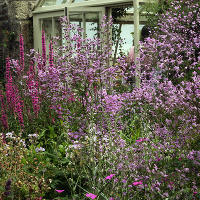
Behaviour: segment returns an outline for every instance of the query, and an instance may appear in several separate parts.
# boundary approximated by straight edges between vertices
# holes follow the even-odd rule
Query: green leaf
[[[49,135],[51,139],[52,137],[52,139],[56,137],[57,135],[55,133],[53,125],[52,128],[50,125],[49,128],[50,134]]]
[[[21,160],[22,163],[25,164],[26,164],[26,159],[23,157]]]
[[[46,131],[48,130],[46,129],[44,129],[39,135],[38,139],[40,139],[44,136]]]

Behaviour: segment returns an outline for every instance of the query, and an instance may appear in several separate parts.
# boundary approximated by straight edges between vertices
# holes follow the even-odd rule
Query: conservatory
[[[46,44],[48,47],[50,39],[51,40],[53,36],[60,36],[62,39],[63,32],[59,20],[60,16],[66,16],[70,22],[78,25],[84,30],[83,37],[87,37],[91,38],[98,34],[98,28],[104,15],[108,17],[113,17],[114,21],[113,27],[110,28],[117,30],[117,34],[115,36],[117,42],[113,42],[113,56],[115,57],[119,52],[118,50],[120,46],[120,51],[126,54],[134,44],[134,59],[138,69],[139,69],[139,62],[137,65],[137,57],[139,57],[139,47],[140,31],[145,23],[145,18],[144,13],[140,12],[140,7],[146,3],[153,3],[158,0],[39,0],[36,4],[35,8],[33,12],[34,42],[34,48],[40,52],[41,52],[41,40],[42,30],[44,30],[46,35]],[[119,41],[120,37],[123,41],[123,45],[119,45]],[[110,32],[113,34],[113,31]]]
[[[36,4],[36,6],[33,12],[34,41],[34,48],[41,51],[41,38],[42,30],[44,30],[46,34],[47,46],[49,40],[54,36],[62,36],[62,30],[58,19],[62,16],[67,16],[70,22],[80,25],[84,30],[83,37],[89,37],[91,38],[95,35],[102,18],[104,15],[108,16],[112,16],[113,12],[117,9],[124,8],[126,11],[126,15],[117,17],[114,23],[120,30],[120,37],[124,39],[124,46],[121,48],[126,52],[130,49],[133,44],[133,39],[134,37],[134,46],[137,47],[138,46],[140,31],[145,22],[145,17],[139,14],[139,9],[140,5],[150,2],[154,2],[156,0],[39,0]]]

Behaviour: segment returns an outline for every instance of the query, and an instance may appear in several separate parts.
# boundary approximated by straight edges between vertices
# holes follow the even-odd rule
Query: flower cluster
[[[29,71],[27,73],[28,76],[27,81],[27,86],[29,94],[29,96],[30,96],[32,100],[32,104],[35,115],[38,116],[38,114],[40,109],[39,94],[39,90],[38,92],[39,88],[37,87],[39,87],[37,79],[35,77],[35,72],[32,60],[30,64]]]
[[[17,115],[19,122],[19,123],[22,128],[24,127],[23,114],[23,99],[22,101],[19,92],[18,87],[14,84],[11,72],[10,64],[10,60],[8,57],[6,60],[6,93],[6,97],[9,109],[13,112],[14,115]]]
[[[20,34],[20,71],[23,71],[24,69],[24,42],[22,34]]]
[[[45,33],[46,32],[42,31],[42,53],[43,63],[43,67],[46,66],[46,48],[45,37]],[[41,69],[41,68],[40,67],[40,69]]]
[[[26,132],[31,141],[36,141],[35,136],[42,142],[32,149],[35,156],[49,156],[49,151],[45,143],[50,144],[56,152],[55,164],[69,180],[69,184],[75,194],[80,193],[78,198],[104,199],[193,199],[199,192],[200,176],[199,172],[200,158],[199,143],[200,117],[199,113],[200,103],[200,65],[199,56],[200,40],[199,29],[200,19],[199,0],[176,0],[171,2],[171,6],[163,16],[154,33],[142,43],[140,62],[141,66],[141,83],[140,88],[134,87],[133,83],[128,83],[128,79],[135,74],[135,65],[130,66],[125,56],[116,59],[115,66],[110,62],[112,51],[112,41],[108,42],[111,20],[105,17],[102,26],[101,37],[87,38],[82,38],[83,31],[80,27],[69,23],[65,17],[61,19],[61,24],[64,31],[65,45],[58,48],[52,40],[49,46],[49,62],[47,63],[45,35],[43,30],[42,35],[42,56],[32,49],[31,63],[28,71],[19,71],[27,75],[16,78],[13,74],[23,67],[23,39],[20,35],[20,69],[17,61],[13,62],[13,68],[8,57],[6,61],[6,97],[1,91],[0,96],[3,130],[10,128],[7,114],[12,116],[14,121],[17,117],[22,128],[25,120],[28,126],[31,122],[29,115],[32,109],[36,119],[34,123],[41,120],[41,115],[47,113],[43,117],[49,121],[44,131],[38,134],[40,127],[31,131]],[[60,180],[52,183],[53,191],[63,195],[67,193]],[[13,133],[9,132],[4,136],[5,142],[14,140]],[[4,152],[10,157],[9,146],[2,142]],[[58,122],[65,130],[60,134],[56,126]],[[17,144],[24,145],[24,140],[19,139]],[[27,119],[23,114],[26,110],[28,114]],[[84,193],[91,190],[96,194],[90,193]],[[19,161],[26,162],[21,157]],[[64,190],[54,190],[60,187]],[[37,191],[37,197],[42,195]],[[55,188],[55,182],[59,182]],[[9,165],[7,169],[13,168]],[[63,155],[64,158],[58,161]],[[20,178],[24,178],[19,173]],[[80,187],[84,191],[80,192]],[[62,141],[62,137],[66,138]]]
[[[95,199],[97,196],[97,195],[90,193],[88,193],[84,196],[91,198],[91,199]]]
[[[4,129],[8,129],[8,124],[6,112],[6,109],[4,101],[3,91],[1,89],[0,92],[0,100],[1,114],[1,121],[4,128]]]

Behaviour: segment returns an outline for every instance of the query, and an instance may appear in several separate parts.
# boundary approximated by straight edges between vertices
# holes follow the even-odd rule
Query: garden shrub
[[[44,195],[50,188],[49,188],[45,170],[50,164],[44,161],[42,153],[36,153],[34,148],[28,150],[26,147],[25,140],[20,138],[20,137],[15,135],[14,132],[8,132],[5,136],[5,141],[3,141],[1,136],[0,147],[1,151],[0,152],[1,159],[0,166],[1,170],[0,175],[0,194],[3,199],[21,199],[22,197],[28,199],[35,199],[39,197]]]
[[[22,35],[20,41],[20,61],[6,59],[6,90],[0,92],[2,129],[3,135],[1,144],[6,147],[9,141],[6,137],[7,131],[15,130],[17,135],[26,141],[27,147],[23,150],[19,148],[19,152],[31,161],[27,163],[27,168],[36,156],[45,166],[46,171],[45,177],[37,171],[42,165],[32,171],[28,169],[27,178],[32,172],[37,177],[44,178],[43,184],[48,183],[49,190],[40,192],[37,186],[38,182],[33,180],[28,183],[18,174],[10,178],[14,174],[5,175],[5,165],[1,178],[2,184],[6,187],[8,192],[12,191],[12,180],[19,180],[36,187],[32,195],[34,199],[41,197],[48,199],[120,199],[197,199],[199,194],[199,131],[200,126],[199,109],[200,76],[199,71],[199,34],[198,30],[200,13],[198,1],[178,0],[173,1],[152,35],[142,43],[140,63],[142,68],[140,88],[130,87],[126,81],[128,79],[127,70],[129,64],[125,56],[117,58],[114,67],[108,62],[112,53],[111,44],[106,42],[109,37],[109,28],[111,21],[105,18],[102,27],[103,37],[83,40],[81,28],[71,24],[64,18],[60,19],[65,33],[66,44],[56,48],[56,42],[50,42],[49,56],[46,55],[45,44],[45,34],[42,35],[42,55],[31,49],[30,60],[31,60],[29,70],[24,66],[23,43]],[[28,139],[28,135],[37,133],[37,138],[34,142]],[[25,197],[31,193],[25,188],[24,193],[16,194]],[[7,160],[6,154],[5,150],[1,152],[3,160]],[[20,158],[14,167],[21,166]],[[2,196],[5,191],[3,186],[1,190]],[[10,146],[14,150],[19,146]],[[130,70],[133,75],[135,70]],[[22,166],[21,171],[25,170]]]

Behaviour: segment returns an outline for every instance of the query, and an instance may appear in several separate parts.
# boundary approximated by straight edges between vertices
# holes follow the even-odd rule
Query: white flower
[[[46,149],[42,147],[38,148],[38,147],[34,150],[37,152],[44,152],[45,150]]]
[[[13,138],[13,132],[9,132],[7,133],[6,134],[6,138]]]

